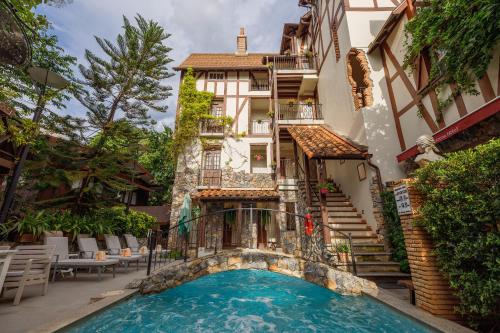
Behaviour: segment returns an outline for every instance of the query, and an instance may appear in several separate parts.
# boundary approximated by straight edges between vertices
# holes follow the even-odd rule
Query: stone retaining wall
[[[359,295],[364,291],[372,293],[377,292],[377,286],[373,282],[354,276],[350,273],[331,268],[321,263],[307,261],[285,254],[255,250],[235,250],[219,253],[215,255],[199,258],[189,262],[165,267],[156,272],[152,275],[142,280],[137,280],[128,285],[127,288],[138,288],[142,294],[157,293],[196,279],[205,275],[229,270],[252,269],[267,270],[303,279],[345,295]]]

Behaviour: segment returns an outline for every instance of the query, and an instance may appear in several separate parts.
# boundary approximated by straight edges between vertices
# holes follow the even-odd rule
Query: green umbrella
[[[179,227],[178,231],[179,235],[188,235],[190,230],[192,216],[191,215],[191,200],[190,195],[186,193],[184,198],[179,217]]]

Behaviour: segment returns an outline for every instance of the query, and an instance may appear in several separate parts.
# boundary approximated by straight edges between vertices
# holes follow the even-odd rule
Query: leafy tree
[[[447,275],[461,302],[459,310],[477,323],[485,319],[498,319],[500,312],[500,262],[498,254],[500,253],[500,167],[500,139],[496,139],[472,149],[449,153],[444,160],[431,163],[417,171],[417,179],[416,188],[426,197],[421,209],[422,223],[433,239],[438,261],[442,270]]]
[[[431,59],[430,83],[437,78],[435,85],[439,86],[456,82],[457,88],[454,94],[465,93],[477,94],[474,85],[475,80],[483,77],[492,58],[492,54],[500,39],[500,3],[496,0],[426,0],[423,6],[418,9],[417,14],[406,26],[406,44],[405,66],[408,68],[412,67],[415,59],[424,52],[429,52]]]
[[[155,205],[161,205],[167,202],[170,202],[172,197],[172,189],[175,176],[175,171],[176,167],[172,153],[172,147],[173,133],[171,129],[165,126],[164,126],[162,131],[157,131],[153,130],[148,132],[144,141],[143,140],[144,148],[139,157],[139,163],[152,174],[156,183],[162,187],[161,191],[157,191],[152,194],[149,200],[149,203]]]
[[[123,33],[118,35],[115,44],[108,40],[96,37],[97,42],[106,55],[107,59],[100,58],[90,51],[86,49],[85,57],[90,66],[79,65],[83,80],[79,81],[85,86],[84,90],[76,94],[77,99],[88,109],[87,116],[89,125],[98,134],[98,139],[93,142],[91,149],[85,157],[88,169],[81,185],[75,207],[77,210],[81,209],[85,194],[100,168],[104,171],[103,167],[113,160],[119,160],[106,148],[108,137],[116,136],[116,131],[125,128],[115,124],[117,117],[125,118],[130,125],[146,126],[152,124],[148,112],[153,111],[165,112],[168,106],[162,104],[171,94],[171,87],[164,85],[162,81],[172,76],[169,72],[167,66],[172,60],[167,56],[171,49],[162,43],[170,36],[158,23],[146,20],[138,14],[135,19],[137,26],[132,25],[125,16],[124,19]],[[101,180],[108,179],[107,184],[112,185],[113,168],[105,168],[108,170],[102,174]],[[120,133],[128,137],[126,141],[133,141],[134,131]]]

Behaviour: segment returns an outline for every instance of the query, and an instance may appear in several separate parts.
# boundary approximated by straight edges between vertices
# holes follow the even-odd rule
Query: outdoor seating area
[[[98,284],[103,278],[103,274],[115,278],[116,272],[123,273],[128,273],[130,264],[135,264],[137,272],[146,268],[149,251],[144,247],[140,247],[139,242],[133,235],[127,234],[123,244],[132,245],[131,247],[122,247],[120,237],[113,235],[105,235],[103,246],[99,246],[97,239],[84,235],[78,235],[75,242],[67,237],[60,236],[59,232],[46,233],[43,241],[44,245],[20,245],[13,248],[4,245],[0,246],[0,285],[1,295],[0,299],[12,296],[10,290],[15,290],[13,305],[18,305],[21,301],[25,288],[29,286],[40,286],[42,296],[50,291],[49,282],[55,283],[59,280],[67,280],[68,276],[77,281],[77,275],[84,274],[86,280],[91,280]],[[155,256],[162,251],[154,251]],[[72,247],[75,251],[69,252]]]

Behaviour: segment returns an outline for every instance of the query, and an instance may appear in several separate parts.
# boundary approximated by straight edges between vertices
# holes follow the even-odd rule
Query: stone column
[[[421,195],[414,187],[412,179],[405,179],[394,183],[394,186],[405,185],[407,186],[410,202],[411,212],[406,214],[400,214],[400,218],[405,240],[405,244],[407,252],[411,273],[416,296],[416,306],[434,315],[448,319],[458,321],[462,321],[462,317],[454,312],[454,307],[459,304],[459,299],[455,296],[447,278],[440,272],[436,257],[433,252],[434,246],[429,234],[423,227],[416,225],[416,221],[419,217],[419,210],[423,199]]]

